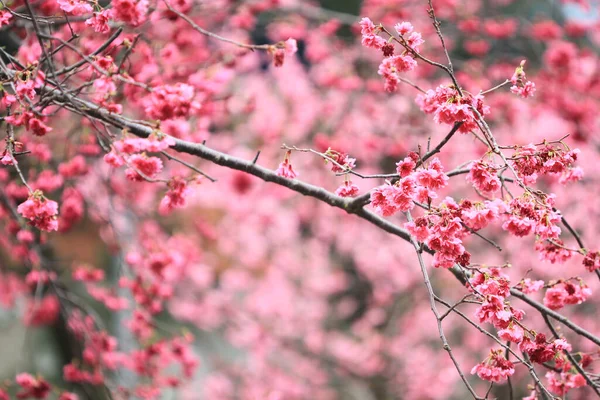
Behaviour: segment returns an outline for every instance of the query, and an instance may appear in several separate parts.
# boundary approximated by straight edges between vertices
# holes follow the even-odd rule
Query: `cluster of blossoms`
[[[583,172],[581,168],[572,166],[576,161],[579,153],[579,149],[570,150],[562,146],[545,143],[539,146],[532,144],[524,146],[518,148],[510,159],[513,166],[521,179],[527,184],[531,184],[535,183],[539,176],[548,174],[560,176],[559,182],[563,183],[580,180],[583,176]]]
[[[86,25],[87,25],[93,28],[95,32],[100,33],[108,33],[110,30],[109,22],[114,18],[114,13],[112,9],[105,9],[99,12],[94,12],[92,16],[85,21]]]
[[[585,378],[577,372],[576,368],[570,363],[566,357],[562,356],[555,359],[555,366],[558,371],[548,371],[545,375],[549,390],[558,395],[559,396],[563,396],[567,394],[567,392],[573,389],[585,386],[587,384]],[[584,354],[578,363],[582,369],[588,368],[593,360],[591,356],[587,354]]]
[[[487,270],[477,271],[469,281],[467,287],[474,292],[480,297],[482,302],[475,312],[475,315],[480,323],[488,322],[500,329],[499,336],[504,339],[519,343],[523,337],[523,330],[517,322],[522,320],[524,315],[523,311],[512,307],[506,300],[510,293],[510,281],[507,275],[503,274],[498,268],[491,268]]]
[[[560,281],[551,285],[547,290],[544,297],[544,305],[551,309],[556,310],[561,308],[568,304],[572,305],[584,303],[592,294],[592,290],[585,284],[580,279],[577,285],[569,281],[561,282]]]
[[[490,113],[490,107],[484,104],[482,95],[473,95],[463,90],[459,91],[456,87],[439,85],[435,90],[430,89],[424,94],[420,94],[416,97],[416,101],[422,111],[428,114],[433,114],[435,122],[442,124],[455,124],[460,123],[459,132],[466,133],[473,131],[478,127],[479,117],[483,118]]]
[[[479,322],[490,322],[498,329],[498,335],[501,339],[518,344],[519,350],[527,354],[532,362],[542,364],[554,360],[558,369],[565,366],[566,360],[560,356],[562,351],[571,349],[570,345],[563,339],[559,339],[549,342],[543,333],[538,333],[524,328],[520,322],[523,318],[524,312],[512,307],[506,299],[510,294],[510,282],[508,276],[504,274],[497,268],[477,270],[466,285],[482,302],[475,314]],[[514,373],[514,368],[502,355],[502,350],[492,350],[489,357],[483,362],[473,368],[472,373],[477,373],[482,379],[494,382],[498,382],[505,379]],[[524,279],[516,286],[525,293],[533,293],[543,288],[543,281],[532,281],[528,279]],[[566,368],[564,379],[568,381],[578,382],[583,377],[568,376],[570,368]],[[561,394],[559,390],[552,389],[554,393]]]
[[[503,354],[503,349],[492,350],[487,359],[474,367],[471,371],[472,374],[477,374],[481,379],[493,382],[500,382],[505,380],[514,374],[514,367],[513,363],[505,358]]]
[[[555,238],[549,241],[537,241],[535,245],[535,250],[538,252],[540,260],[549,262],[553,264],[561,264],[565,262],[572,257],[573,251],[569,249],[564,246],[564,243],[561,239]]]
[[[444,172],[444,168],[438,158],[433,158],[427,165],[417,169],[393,184],[389,182],[371,191],[371,205],[377,213],[383,216],[390,216],[400,211],[405,212],[412,210],[415,205],[415,201],[428,204],[437,197],[437,191],[445,187],[449,178]]]
[[[17,208],[18,213],[30,221],[29,223],[33,226],[44,231],[54,231],[58,230],[58,203],[54,201],[45,198],[42,191],[37,190],[32,193],[26,201],[20,204]]]
[[[444,398],[457,395],[450,379],[434,390],[422,384],[438,374],[444,360],[420,346],[437,334],[414,320],[420,318],[426,293],[409,293],[415,304],[406,314],[388,307],[403,297],[416,269],[400,260],[406,274],[389,274],[398,247],[349,219],[343,229],[335,229],[338,216],[308,207],[288,212],[284,205],[253,194],[251,176],[236,170],[231,189],[225,180],[198,194],[199,206],[210,210],[206,218],[186,218],[185,237],[164,235],[158,223],[148,223],[147,205],[156,185],[128,185],[95,164],[101,146],[86,140],[87,135],[103,140],[120,129],[110,120],[65,118],[75,107],[59,95],[63,89],[72,99],[94,103],[78,112],[124,113],[123,122],[141,116],[158,120],[167,134],[199,142],[215,133],[208,143],[225,152],[280,137],[283,130],[295,141],[310,140],[315,120],[333,137],[342,131],[353,138],[346,150],[355,154],[364,149],[365,168],[379,168],[386,160],[381,155],[396,157],[413,132],[390,144],[389,134],[409,126],[420,132],[422,118],[413,121],[403,98],[381,95],[381,84],[357,77],[361,58],[335,34],[341,23],[333,20],[318,27],[288,9],[280,21],[277,8],[282,1],[221,2],[112,0],[108,9],[87,0],[43,0],[32,5],[41,22],[66,13],[74,24],[53,24],[54,39],[36,36],[31,23],[13,24],[21,41],[17,57],[25,67],[9,66],[28,73],[6,84],[0,107],[10,107],[6,122],[26,129],[14,130],[24,149],[15,143],[0,156],[2,164],[13,165],[16,154],[34,194],[16,180],[15,168],[0,168],[0,187],[33,226],[46,230],[67,230],[84,217],[84,201],[94,206],[86,216],[101,227],[98,234],[111,250],[123,251],[131,237],[119,231],[133,217],[142,234],[133,240],[140,250],[127,253],[127,268],[117,287],[103,285],[103,269],[75,267],[71,279],[84,284],[89,296],[111,310],[130,309],[130,318],[124,324],[138,342],[118,341],[89,317],[73,314],[68,323],[82,349],[82,357],[63,368],[67,382],[115,387],[109,378],[122,372],[138,376],[126,380],[133,388],[118,387],[116,397],[160,398],[162,388],[180,386],[182,377],[191,378],[198,363],[191,351],[190,336],[167,340],[156,316],[168,308],[171,315],[206,329],[219,328],[215,334],[242,348],[249,363],[213,363],[219,379],[207,380],[205,398],[332,399],[345,384],[346,370],[371,382],[383,375],[391,397],[412,386],[418,390],[398,396]],[[383,216],[422,207],[426,212],[405,225],[412,235],[435,252],[435,267],[473,266],[462,240],[505,216],[505,228],[519,236],[537,234],[536,248],[545,259],[561,263],[573,254],[558,238],[558,214],[549,200],[531,192],[510,202],[491,200],[501,190],[504,168],[485,158],[472,163],[467,179],[487,201],[453,200],[432,203],[448,186],[448,178],[438,158],[426,163],[414,152],[396,164],[399,178],[371,192],[372,207]],[[536,363],[554,361],[557,371],[547,374],[551,389],[558,394],[585,383],[559,353],[570,348],[563,340],[550,341],[522,325],[523,313],[509,304],[510,282],[500,269],[474,271],[468,286],[479,303],[476,320],[496,326],[499,338],[518,344]],[[175,143],[171,137],[134,138],[124,136],[104,158],[110,166],[127,168],[125,175],[131,182],[158,181],[168,186],[157,210],[162,216],[189,202],[191,180],[176,173],[166,176],[160,154]],[[398,23],[394,34],[366,18],[361,21],[362,44],[384,54],[378,70],[388,91],[395,91],[404,73],[411,73],[421,87],[438,77],[428,65],[415,71],[417,63],[429,62],[419,51],[424,39],[408,22]],[[583,130],[593,124],[594,103],[577,99],[578,91],[597,92],[595,78],[587,82],[586,67],[579,71],[574,60],[590,57],[571,44],[550,42],[545,57],[552,68],[563,70],[564,88],[559,79],[536,81],[549,101],[563,105],[547,110]],[[473,95],[457,86],[439,87],[416,100],[425,112],[465,133],[478,128],[490,110],[481,97]],[[0,235],[2,259],[26,260],[41,268],[52,268],[55,260],[37,259],[32,245],[39,237],[0,206],[1,225],[9,235]],[[472,20],[458,26],[471,37],[483,33],[502,41],[516,32],[518,20],[479,20],[477,4],[464,8],[460,2],[436,9],[443,20],[472,15]],[[536,149],[534,153],[511,161],[522,180],[536,180],[524,172],[535,157],[534,174],[560,174],[563,181],[582,177],[562,149]],[[0,271],[0,304],[13,304],[17,295],[30,299],[33,288],[54,283],[69,275],[35,269],[23,277]],[[51,293],[26,303],[26,325],[54,324],[66,305],[62,297]],[[551,308],[582,302],[590,295],[588,287],[573,280],[549,284],[544,303]],[[471,371],[488,381],[500,382],[513,375],[515,366],[497,349]],[[357,162],[346,153],[327,150],[331,171],[346,178],[335,193],[343,198],[356,196],[360,189],[348,179]],[[53,397],[45,380],[22,374],[10,391],[23,398]],[[385,21],[413,17],[410,7],[398,11],[394,0],[365,0],[362,7]],[[467,87],[496,73],[485,60],[467,60],[455,77]],[[495,110],[514,108],[507,120],[515,135],[524,109],[514,106],[517,96],[489,96]],[[303,44],[302,65],[285,59],[298,50],[295,39],[254,47],[257,30],[278,39],[298,35]],[[525,98],[534,94],[535,85],[526,78],[522,63],[511,78],[513,92]],[[195,22],[216,34],[234,35],[243,41],[237,50],[233,40],[223,44],[199,34]],[[356,311],[338,331],[330,307],[339,297],[344,316]],[[484,39],[476,44],[458,37],[447,40],[450,53],[457,42],[467,50],[490,48]],[[592,272],[600,267],[600,253],[583,250],[585,267]],[[542,290],[545,282],[523,279],[516,287],[527,294]],[[418,358],[407,375],[393,357],[404,357],[407,349]],[[291,180],[297,177],[287,153],[276,174]],[[0,28],[25,17],[19,12],[0,11]],[[362,89],[355,105],[341,106],[338,98],[357,88]],[[460,137],[443,150],[459,157],[472,151],[468,144],[456,151]],[[59,38],[78,51],[60,52],[61,45],[46,50],[44,45]],[[273,70],[250,48],[265,49],[278,69]],[[61,190],[60,210],[41,194]],[[43,71],[55,65],[60,79],[44,83]],[[376,118],[391,109],[399,123]],[[343,262],[343,268],[330,268],[329,253]],[[368,297],[353,290],[364,282],[370,287]],[[312,85],[324,84],[337,90],[328,93]],[[61,393],[59,400],[75,400],[75,394]],[[536,35],[545,36],[543,26],[535,26]],[[338,121],[331,118],[339,107],[343,110]],[[214,186],[229,192],[213,196]],[[0,384],[0,400],[9,397]],[[435,39],[435,28],[423,32]],[[561,39],[561,26],[551,39]],[[287,182],[286,186],[299,187],[302,182]],[[502,68],[501,77],[513,72]]]
[[[502,226],[503,229],[518,237],[524,237],[534,232],[538,240],[557,239],[562,231],[558,225],[561,220],[560,214],[553,209],[555,199],[553,195],[541,195],[539,196],[526,192],[524,194],[511,200],[509,204],[509,210],[505,217],[505,220]]]
[[[67,232],[77,223],[82,220],[84,213],[84,198],[77,189],[70,187],[64,189],[61,199],[61,211],[58,222],[60,232]]]
[[[107,372],[114,371],[121,367],[134,372],[146,381],[152,383],[140,383],[133,391],[133,396],[147,398],[156,398],[160,393],[160,386],[174,387],[180,385],[181,379],[172,371],[174,365],[179,365],[184,377],[189,379],[198,365],[198,361],[189,348],[190,337],[167,339],[162,339],[149,344],[140,349],[126,353],[117,351],[117,340],[104,331],[96,329],[90,316],[83,317],[79,312],[74,312],[69,320],[69,329],[84,345],[83,356],[80,363],[70,363],[64,366],[63,373],[66,381],[77,383],[89,383],[95,385],[105,384]]]
[[[514,308],[504,299],[510,295],[510,282],[508,276],[504,274],[497,267],[483,270],[477,270],[467,284],[468,289],[476,293],[482,302],[479,308],[475,311],[475,315],[480,323],[489,322],[499,329],[498,336],[504,340],[520,343],[524,336],[524,332],[518,323],[524,317],[524,312]],[[471,373],[477,373],[480,378],[488,381],[497,382],[505,380],[514,373],[513,364],[504,357],[501,350],[492,350],[487,359],[473,368]]]
[[[16,376],[15,381],[20,387],[21,389],[17,394],[17,399],[26,399],[32,397],[36,399],[43,399],[47,398],[51,390],[51,386],[48,382],[43,379],[36,379],[31,375],[27,373],[21,373]]]
[[[482,159],[472,163],[467,179],[480,193],[489,196],[500,190],[501,186],[501,182],[498,176],[498,172],[502,169],[499,165],[495,165]]]
[[[122,290],[130,290],[136,305],[131,318],[125,324],[140,342],[141,347],[127,351],[119,351],[117,340],[105,331],[97,328],[94,319],[89,315],[83,315],[77,310],[71,313],[68,326],[83,347],[82,360],[65,365],[63,373],[66,381],[98,385],[106,383],[109,375],[118,369],[126,369],[138,375],[141,379],[137,387],[131,389],[131,396],[146,398],[156,398],[161,393],[161,387],[175,387],[180,385],[182,378],[189,379],[198,365],[198,360],[191,350],[192,337],[188,335],[178,337],[149,340],[157,336],[156,327],[151,317],[163,310],[163,302],[172,296],[174,283],[182,279],[186,262],[197,262],[199,256],[194,251],[191,242],[182,237],[166,238],[152,224],[142,227],[139,242],[143,249],[143,253],[131,252],[127,254],[126,260],[130,266],[133,278],[121,278],[119,285]],[[128,308],[127,304],[115,308],[117,298],[110,299],[105,295],[110,293],[95,285],[104,279],[103,271],[81,264],[73,270],[73,279],[85,283],[92,297],[103,302],[109,309]],[[186,254],[180,249],[189,249]]]
[[[200,104],[196,99],[195,90],[193,86],[187,84],[180,83],[173,85],[164,85],[157,87],[144,99],[145,111],[150,118],[158,120],[167,120],[177,118],[187,118],[192,114],[196,112],[201,108]]]
[[[84,15],[92,12],[93,10],[92,4],[86,1],[78,0],[57,0],[61,10],[65,11],[67,13],[77,16]]]
[[[188,182],[180,177],[175,177],[168,181],[168,191],[161,201],[158,210],[160,214],[165,215],[169,214],[173,209],[186,207],[187,200],[186,199],[192,191],[188,186]]]
[[[356,166],[356,159],[351,157],[347,154],[343,152],[336,151],[330,148],[324,153],[324,154],[335,162],[331,162],[331,171],[335,173],[341,173],[346,172],[355,168]],[[325,159],[326,164],[331,160]]]
[[[153,180],[163,170],[163,164],[160,158],[153,156],[147,156],[145,152],[159,152],[167,149],[175,143],[174,139],[165,136],[159,137],[153,136],[147,139],[137,138],[128,138],[113,142],[113,150],[104,156],[104,161],[113,167],[119,167],[125,164],[128,166],[126,173],[127,178],[133,181]]]
[[[463,245],[463,239],[475,231],[482,229],[493,221],[498,219],[500,215],[506,211],[506,204],[499,200],[488,201],[474,203],[468,200],[462,200],[458,205],[453,199],[448,197],[439,206],[430,208],[425,215],[405,224],[406,229],[420,241],[424,243],[436,252],[434,256],[433,265],[437,267],[449,268],[456,264],[467,266],[470,261],[470,253],[466,251]]]
[[[113,142],[113,149],[104,156],[104,161],[113,167],[128,166],[125,172],[126,177],[130,180],[137,182],[148,180],[153,181],[163,169],[163,163],[161,159],[155,156],[148,156],[145,152],[151,152],[155,153],[164,151],[175,144],[175,140],[169,136],[152,134],[148,139],[140,138],[128,138]],[[188,197],[192,191],[188,184],[189,181],[179,176],[175,176],[167,181],[167,192],[161,201],[158,210],[161,215],[167,215],[175,209],[185,207]]]
[[[509,89],[514,93],[524,98],[526,98],[534,95],[536,88],[534,82],[527,80],[526,75],[524,71],[525,60],[524,59],[516,69],[513,75],[510,80],[513,86]]]
[[[521,342],[519,344],[519,350],[527,353],[531,360],[533,362],[541,364],[553,360],[558,354],[564,350],[571,350],[571,347],[567,341],[563,339],[557,339],[551,342],[548,342],[545,334],[541,333],[530,332],[528,331]]]
[[[388,42],[378,35],[382,30],[382,26],[375,26],[369,18],[363,18],[360,22],[363,46],[382,50],[384,58],[379,67],[378,74],[382,76],[385,80],[385,90],[389,92],[396,92],[400,79],[398,74],[414,70],[417,65],[415,58],[419,53],[420,47],[424,42],[420,33],[415,32],[411,22],[404,22],[396,24],[395,29],[399,36],[398,40],[393,35]],[[402,54],[395,55],[395,48],[392,40],[395,40],[403,46],[405,50]]]
[[[146,21],[149,8],[149,0],[114,0],[111,4],[114,14],[114,18],[119,21],[122,21],[134,27],[139,26]]]
[[[360,190],[358,186],[348,179],[349,172],[353,170],[356,166],[356,159],[351,157],[346,153],[338,151],[328,148],[324,155],[328,158],[325,158],[325,162],[329,164],[333,173],[340,174],[345,173],[344,183],[336,189],[335,194],[341,197],[353,197],[357,196]]]
[[[28,326],[45,326],[54,324],[58,318],[60,310],[60,304],[58,298],[52,294],[46,294],[40,301],[33,299],[28,300],[27,310],[24,319],[24,324]]]
[[[47,117],[43,116],[40,117],[34,116],[34,113],[30,111],[23,111],[25,112],[18,113],[5,117],[4,121],[16,127],[23,126],[29,131],[36,136],[44,136],[54,129],[45,124]]]
[[[16,395],[16,399],[47,399],[51,393],[53,387],[47,381],[42,378],[37,377],[37,378],[27,373],[21,373],[16,375],[15,382],[18,385],[19,389]],[[69,392],[65,392],[60,395],[59,400],[77,400],[77,396]],[[10,399],[4,391],[0,389],[0,399]],[[5,394],[4,398],[3,392]]]
[[[360,190],[360,188],[355,184],[351,181],[346,179],[342,185],[336,189],[335,194],[341,197],[353,197],[357,196]]]

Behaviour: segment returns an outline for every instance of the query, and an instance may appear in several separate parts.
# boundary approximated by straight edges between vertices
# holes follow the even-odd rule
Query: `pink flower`
[[[67,232],[74,225],[83,218],[84,208],[84,200],[82,195],[74,188],[71,187],[64,190],[61,200],[61,213],[59,221],[60,232]]]
[[[128,164],[129,168],[125,171],[126,176],[129,180],[140,182],[149,179],[154,179],[161,171],[163,167],[162,161],[156,157],[149,157],[144,154],[135,154],[128,158]]]
[[[446,186],[449,180],[448,176],[443,173],[444,169],[439,159],[436,157],[429,162],[429,166],[427,168],[421,169],[415,172],[415,177],[418,184],[432,190],[437,190],[442,188]]]
[[[283,66],[285,58],[286,51],[283,49],[277,49],[273,51],[272,52],[273,60],[273,64],[275,67],[279,67]]]
[[[361,33],[363,36],[372,35],[374,34],[376,28],[374,24],[369,18],[365,17],[363,18],[362,18],[359,24],[361,28]]]
[[[123,158],[111,151],[104,156],[104,162],[113,167],[118,167],[123,166],[125,162]]]
[[[137,27],[146,21],[146,16],[149,6],[148,0],[113,0],[111,4],[114,14],[115,19],[126,23],[134,27]]]
[[[538,148],[535,145],[531,144],[518,149],[513,156],[513,165],[519,175],[529,183],[534,183],[538,174],[563,174],[567,173],[577,159],[580,149],[566,150],[563,146],[543,145]],[[583,173],[574,172],[574,178]]]
[[[559,396],[564,396],[572,389],[585,386],[587,384],[585,379],[582,375],[569,372],[561,372],[560,375],[553,371],[550,371],[546,373],[545,377],[547,380],[548,389],[555,394]]]
[[[87,265],[80,265],[75,268],[72,274],[73,279],[77,281],[88,282],[98,282],[103,280],[105,275],[103,270],[99,269],[93,268]]]
[[[519,283],[519,287],[522,292],[526,294],[531,294],[535,293],[541,289],[544,285],[544,281],[540,280],[533,281],[529,278],[525,278]]]
[[[588,252],[585,256],[583,260],[583,264],[589,272],[592,272],[600,268],[600,253],[599,251],[596,251],[592,252]]]
[[[50,127],[46,125],[45,125],[43,121],[37,118],[31,118],[27,123],[27,127],[34,135],[39,136],[44,136],[49,132],[50,132],[54,129]]]
[[[150,118],[161,120],[171,119],[181,117],[189,117],[189,115],[199,109],[200,105],[195,100],[195,90],[193,86],[182,83],[178,83],[174,85],[165,85],[155,88],[153,92],[143,100],[145,111]]]
[[[341,197],[355,197],[359,192],[359,187],[348,180],[335,191],[335,194]]]
[[[15,381],[22,389],[17,393],[17,398],[20,399],[34,398],[35,399],[46,399],[50,393],[51,387],[49,383],[44,380],[40,378],[35,378],[31,375],[27,373],[21,373],[16,376]]]
[[[0,13],[0,27],[7,25],[9,25],[12,18],[12,14],[7,10],[1,10]]]
[[[283,162],[281,162],[277,170],[276,169],[276,174],[279,176],[290,179],[295,179],[298,175],[293,169],[288,157],[286,157]]]
[[[554,310],[562,308],[564,306],[566,298],[569,296],[565,289],[561,285],[557,285],[547,290],[545,294],[543,302],[545,306],[549,308]]]
[[[500,269],[496,268],[490,268],[489,270],[477,271],[469,281],[467,285],[470,289],[475,288],[477,292],[483,295],[496,295],[502,298],[508,297],[510,294],[510,282],[508,276],[502,273]]]
[[[580,281],[578,285],[568,282],[563,283],[565,289],[568,295],[565,301],[566,304],[575,305],[580,304],[586,301],[592,295],[592,291],[587,285]]]
[[[16,87],[16,94],[19,99],[24,99],[26,96],[30,99],[34,99],[36,95],[35,88],[35,81],[31,79],[27,80],[28,81],[17,80]]]
[[[31,300],[28,305],[28,308],[24,317],[24,324],[28,326],[40,326],[51,325],[55,323],[59,315],[60,309],[60,304],[58,298],[54,295],[47,295],[39,301]]]
[[[477,374],[481,379],[493,382],[502,382],[515,373],[514,366],[512,362],[503,357],[503,350],[492,350],[489,357],[481,363],[475,366],[471,371],[472,374]]]
[[[298,49],[296,40],[292,38],[288,38],[285,42],[285,51],[287,55],[292,55],[296,53]]]
[[[565,184],[569,182],[575,182],[579,181],[583,178],[584,174],[583,169],[579,167],[573,167],[575,168],[570,168],[565,171],[559,179],[560,184]]]
[[[100,12],[94,12],[93,16],[86,20],[85,24],[93,28],[95,32],[100,33],[108,33],[110,30],[109,22],[113,17],[113,13],[112,9],[105,9]]]
[[[356,159],[351,157],[346,153],[335,151],[330,148],[324,153],[329,157],[336,163],[331,162],[331,168],[332,172],[339,173],[354,169],[356,165]],[[326,162],[330,162],[327,159]]]
[[[398,210],[398,208],[394,201],[392,200],[394,195],[395,190],[393,186],[389,184],[387,184],[376,188],[371,191],[370,200],[370,204],[374,209],[377,214],[384,216],[389,216],[395,214]]]
[[[401,161],[399,161],[396,165],[396,170],[397,172],[402,178],[408,176],[413,171],[416,166],[416,163],[414,159],[409,156],[410,157],[406,157]]]
[[[413,177],[408,176],[400,181],[400,183],[397,187],[396,193],[394,195],[393,200],[396,204],[399,209],[404,212],[411,210],[414,206],[413,199],[415,195],[416,183]]]
[[[497,167],[489,164],[481,160],[479,160],[471,165],[470,171],[467,177],[467,181],[471,182],[476,189],[482,193],[487,195],[492,194],[500,190],[501,184],[500,180],[497,175]]]
[[[415,220],[407,223],[403,226],[420,242],[424,242],[430,234],[427,219],[423,217],[420,217]]]
[[[487,295],[484,300],[481,306],[475,311],[475,315],[478,319],[480,323],[487,322],[491,322],[494,326],[499,327],[509,326],[507,325],[511,320],[512,316],[511,312],[505,308],[502,297],[495,295]]]
[[[169,213],[176,208],[183,208],[186,204],[186,197],[190,194],[191,190],[188,186],[186,181],[178,177],[175,177],[169,181],[168,185],[169,189],[165,196],[161,201],[159,207],[159,212],[161,215],[165,215]]]
[[[87,174],[89,169],[86,163],[85,158],[81,155],[77,155],[70,160],[62,163],[58,165],[58,170],[61,176],[65,178],[72,178],[80,176]]]
[[[381,49],[386,45],[386,41],[382,37],[378,36],[378,32],[379,28],[374,25],[370,19],[365,17],[360,21],[362,40],[362,44],[363,46],[377,49]]]
[[[510,216],[508,220],[503,223],[502,228],[508,231],[514,235],[520,237],[526,236],[530,234],[533,229],[534,223],[531,219],[527,218],[522,219],[517,217],[513,215],[514,216]]]
[[[533,341],[526,335],[519,345],[519,350],[527,353],[533,362],[540,363],[548,362],[554,358],[557,353],[569,345],[564,340],[560,340],[560,342],[548,343],[545,335],[538,332]]]
[[[397,32],[400,36],[403,36],[409,34],[414,31],[413,30],[413,25],[409,22],[400,22],[402,23],[397,23],[394,27]]]
[[[377,49],[381,49],[382,47],[386,45],[386,40],[381,37],[377,35],[367,35],[362,37],[362,45],[366,47]]]
[[[548,242],[540,241],[536,242],[535,246],[535,250],[539,252],[539,256],[540,260],[544,261],[548,261],[553,264],[558,263],[563,263],[572,257],[572,252],[568,249],[561,247],[565,244],[559,239],[554,238],[552,242]]]
[[[463,122],[459,129],[460,133],[467,133],[477,128],[476,116],[470,108],[474,107],[483,118],[490,113],[490,107],[483,104],[483,96],[479,95],[473,96],[467,93],[463,93],[461,97],[455,88],[440,86],[434,90],[429,90],[424,94],[417,95],[416,102],[426,114],[434,114],[434,120],[438,123],[453,124],[457,122]]]
[[[524,98],[532,97],[534,94],[536,90],[535,83],[531,81],[527,81],[523,86],[513,86],[510,88],[511,92],[516,94]]]
[[[14,161],[15,161],[11,155],[10,155],[6,150],[0,159],[0,163],[3,165],[14,165]]]
[[[17,207],[17,211],[25,218],[29,220],[31,225],[36,227],[41,230],[48,231],[56,231],[58,228],[57,214],[58,216],[58,204],[54,201],[46,199],[41,191],[36,191],[24,202]]]
[[[390,57],[384,59],[380,67],[379,74],[385,76],[386,73],[397,72],[408,72],[413,70],[417,66],[417,62],[411,56],[407,55],[398,55]]]
[[[485,228],[493,218],[490,218],[491,211],[487,209],[483,209],[472,207],[473,208],[463,210],[461,213],[461,218],[465,224],[470,228],[476,231]]]
[[[409,36],[407,40],[407,42],[410,48],[412,48],[415,52],[419,53],[420,51],[419,47],[424,43],[421,33],[417,32],[412,32]]]
[[[516,20],[511,18],[499,21],[490,19],[486,20],[484,24],[484,29],[488,35],[494,38],[499,39],[505,39],[511,37],[515,32],[518,26]]]
[[[57,0],[58,3],[61,9],[66,12],[75,15],[81,15],[91,13],[93,9],[92,5],[84,1],[80,0]]]
[[[504,340],[509,341],[516,343],[520,343],[523,339],[524,333],[523,329],[517,324],[512,324],[506,328],[498,331],[498,336]]]

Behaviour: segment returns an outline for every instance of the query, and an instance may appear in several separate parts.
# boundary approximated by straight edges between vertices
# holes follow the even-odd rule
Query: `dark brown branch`
[[[455,123],[450,131],[438,145],[433,149],[425,154],[417,164],[417,167],[421,165],[425,162],[430,158],[441,151],[441,150],[448,142],[463,124],[463,121]]]
[[[108,48],[113,41],[117,39],[122,32],[123,28],[118,28],[107,40],[92,53],[87,57],[92,57],[99,54]],[[59,76],[69,72],[87,63],[86,59],[83,59],[75,63],[66,67],[56,71],[56,75]],[[67,45],[62,45],[65,46]]]

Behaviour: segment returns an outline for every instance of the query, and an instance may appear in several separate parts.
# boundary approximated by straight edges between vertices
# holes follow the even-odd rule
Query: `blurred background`
[[[308,399],[304,386],[318,385],[307,378],[312,368],[328,376],[323,392],[338,399],[464,399],[467,395],[451,365],[437,345],[436,332],[411,248],[353,218],[242,174],[208,167],[220,178],[216,185],[204,184],[187,211],[160,220],[164,243],[174,247],[185,241],[200,254],[190,255],[189,275],[177,283],[177,294],[157,317],[157,323],[174,332],[192,332],[201,367],[190,385],[160,395],[166,399],[217,399],[221,398]],[[428,23],[424,2],[401,2],[395,10],[386,1],[324,0],[319,3],[299,1],[259,13],[248,37],[257,45],[301,31],[298,58],[275,72],[262,53],[238,71],[242,83],[233,83],[228,96],[243,98],[230,107],[244,110],[251,97],[256,111],[234,121],[217,120],[203,128],[210,142],[248,159],[255,150],[264,150],[260,162],[274,169],[281,158],[280,143],[319,148],[340,145],[368,172],[394,171],[394,164],[417,145],[443,137],[446,128],[414,121],[425,118],[414,105],[415,93],[403,87],[396,97],[381,93],[382,82],[376,74],[379,56],[361,46],[356,22],[364,15],[393,27],[394,20],[410,19],[419,31]],[[598,3],[579,4],[557,0],[499,1],[433,0],[450,45],[452,59],[465,87],[478,87],[480,77],[501,82],[498,65],[505,61],[509,72],[524,57],[533,78],[546,67],[545,59],[555,25],[563,39],[592,54],[597,63]],[[137,345],[125,323],[132,318],[132,310],[109,310],[90,297],[82,284],[69,279],[71,266],[87,264],[103,269],[116,294],[131,301],[131,294],[118,286],[130,250],[156,231],[139,214],[142,202],[122,205],[112,233],[91,204],[84,219],[67,233],[49,236],[47,260],[63,267],[60,277],[80,302],[86,302],[124,349]],[[33,371],[62,385],[62,366],[77,358],[78,350],[61,317],[46,326],[26,326],[21,320],[29,305],[27,298],[4,296],[20,285],[6,274],[0,280],[0,375],[8,379],[23,371]],[[568,130],[575,143],[593,152],[597,142],[596,122],[586,125],[565,106],[555,105],[550,118],[534,106],[514,105],[500,95],[489,103],[498,110],[492,121],[508,143]],[[498,255],[480,242],[469,242],[486,260],[527,264],[515,269],[515,282],[536,263],[532,243],[515,246]],[[335,190],[334,178],[322,178],[322,160],[295,152],[292,159],[301,179]],[[573,223],[592,240],[597,230],[597,212],[591,203],[579,207],[567,198],[562,205],[573,213]],[[469,350],[471,343],[481,343],[467,327],[458,325],[447,334],[456,346],[464,350],[465,371],[483,358]],[[278,348],[281,352],[255,361],[257,336],[265,335],[264,348],[270,347],[266,325],[293,341],[293,349]],[[270,375],[279,394],[247,396],[226,388],[244,376],[268,386]],[[434,283],[441,293],[457,300],[465,293],[453,278],[435,270]],[[449,163],[471,159],[482,149],[462,139],[443,159]],[[15,30],[1,29],[0,44],[16,55],[25,39]],[[471,19],[513,24],[518,28],[491,27],[474,34],[463,26]],[[1,268],[22,277],[25,273],[4,249],[0,249]],[[425,72],[414,79],[432,89],[442,80],[437,73]],[[113,375],[116,385],[133,386],[137,377],[124,370]],[[316,322],[330,337],[317,332],[286,332],[286,325],[295,329]],[[309,34],[334,18],[341,22],[339,27],[315,37]],[[597,302],[582,305],[577,312],[581,321],[596,312]],[[81,184],[87,199],[104,194],[90,181]],[[82,398],[110,399],[105,390],[80,391]],[[540,277],[560,275],[562,266],[544,266]],[[266,366],[269,361],[282,361],[289,377]],[[580,197],[592,192],[581,189],[561,189],[560,194]],[[328,349],[318,357],[295,342],[318,349],[322,340]],[[491,389],[496,398],[509,399],[506,384]],[[388,329],[396,332],[390,343],[369,332],[382,332]],[[586,174],[593,177],[596,158],[588,158]],[[358,76],[377,91],[349,81],[351,76]],[[340,54],[334,61],[314,54],[318,51]],[[231,11],[243,9],[245,1],[230,1]],[[249,307],[244,317],[226,310]],[[440,49],[431,44],[434,58],[442,59]],[[382,182],[360,183],[364,191]],[[522,384],[514,398],[528,395]],[[590,398],[584,390],[570,398]],[[210,0],[198,2],[198,6],[211,8]],[[531,122],[519,113],[531,110]],[[501,241],[501,233],[491,231],[490,236]],[[423,384],[447,389],[429,391]],[[296,394],[282,390],[299,385]],[[295,309],[291,317],[282,310],[286,307]],[[266,265],[278,266],[271,275]],[[319,365],[303,364],[305,358]],[[247,324],[238,331],[235,324]]]

